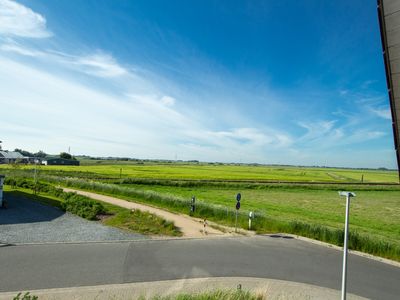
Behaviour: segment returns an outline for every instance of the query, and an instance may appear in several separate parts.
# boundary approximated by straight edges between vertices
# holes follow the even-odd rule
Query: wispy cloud
[[[116,61],[111,55],[102,53],[97,53],[91,55],[73,58],[73,63],[79,67],[83,72],[100,77],[117,77],[123,75],[127,73],[126,69],[119,65]]]
[[[383,107],[385,108],[370,108],[370,111],[379,117],[383,118],[384,119],[391,120],[392,118],[391,113],[389,108]]]
[[[106,78],[120,77],[129,73],[124,67],[120,65],[112,55],[97,50],[90,54],[77,55],[49,49],[47,50],[39,50],[16,42],[12,40],[8,40],[8,41],[0,45],[0,51],[6,52],[38,59],[47,62],[45,63],[50,63],[63,65],[64,68],[75,70],[92,76]]]
[[[21,45],[13,41],[7,41],[9,42],[0,45],[0,49],[1,51],[10,52],[25,56],[34,57],[45,56],[46,54],[45,52],[36,50],[21,46]]]
[[[46,19],[41,15],[33,11],[29,8],[16,2],[8,0],[0,0],[0,35],[7,36],[11,36],[29,38],[46,38],[52,36],[52,33],[47,29],[46,24]]]
[[[298,122],[298,125],[303,128],[307,130],[307,132],[299,139],[302,140],[306,140],[308,141],[323,137],[324,137],[328,134],[330,134],[336,122],[336,120],[331,120],[329,121],[305,122]]]
[[[171,106],[175,105],[176,99],[172,97],[168,96],[164,96],[161,98],[161,102],[165,105],[167,106]]]

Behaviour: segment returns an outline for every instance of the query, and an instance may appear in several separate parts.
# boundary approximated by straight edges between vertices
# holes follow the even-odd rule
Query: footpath
[[[196,218],[181,214],[177,214],[160,209],[152,206],[124,200],[118,198],[85,191],[68,188],[62,188],[66,192],[72,192],[97,200],[121,207],[133,210],[137,209],[151,213],[170,221],[174,222],[175,226],[179,228],[185,238],[199,238],[212,237],[231,236],[238,235],[230,230],[224,230],[224,232],[210,226],[212,224],[207,219],[208,226],[206,226],[206,233],[204,233],[204,224],[202,219]]]

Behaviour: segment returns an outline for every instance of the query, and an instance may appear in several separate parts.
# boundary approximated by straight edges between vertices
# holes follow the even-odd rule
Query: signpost
[[[191,201],[190,210],[190,214],[193,214],[195,211],[195,200],[196,200],[195,196],[192,196]]]
[[[346,290],[347,264],[348,240],[348,233],[349,219],[350,199],[351,197],[355,197],[356,195],[355,193],[342,191],[343,192],[339,192],[340,197],[341,196],[345,196],[346,198],[346,208],[345,227],[344,238],[343,259],[342,281],[342,285],[341,298],[342,300],[346,300]]]
[[[240,205],[241,195],[239,192],[236,197],[236,202],[237,200],[236,207],[236,215],[235,228],[235,232],[237,232],[237,228],[238,212],[239,208],[240,210]]]

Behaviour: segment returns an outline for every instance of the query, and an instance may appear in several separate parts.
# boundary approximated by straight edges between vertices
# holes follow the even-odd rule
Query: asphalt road
[[[31,290],[35,289],[149,281],[173,279],[230,276],[256,277],[286,280],[316,285],[340,290],[342,257],[340,251],[300,240],[294,239],[258,236],[256,237],[179,240],[140,241],[120,243],[62,244],[6,246],[0,247],[0,291]],[[400,268],[351,254],[348,261],[348,292],[373,299],[397,299],[400,294]]]

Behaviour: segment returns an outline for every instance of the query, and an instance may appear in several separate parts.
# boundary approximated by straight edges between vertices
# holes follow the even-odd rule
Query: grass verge
[[[243,291],[214,291],[212,292],[203,293],[195,294],[181,294],[170,296],[157,296],[149,298],[141,297],[140,296],[139,300],[262,300],[267,299],[262,295],[255,295],[249,292]]]
[[[132,232],[146,235],[169,236],[181,236],[182,234],[179,229],[175,227],[174,223],[152,214],[138,210],[131,211],[131,210],[88,198],[83,196],[72,193],[65,193],[53,187],[49,187],[42,183],[42,190],[45,188],[46,192],[41,191],[40,194],[33,194],[31,189],[27,188],[32,182],[19,181],[13,188],[6,186],[5,192],[10,192],[17,196],[23,196],[35,201],[62,209],[90,220],[97,220],[100,214],[100,222],[108,226],[115,227]],[[85,199],[90,205],[89,214],[86,209],[83,215],[79,212],[82,201],[77,202],[77,208],[73,207],[71,210],[67,209],[66,204],[70,199]],[[101,207],[101,210],[93,210],[92,207]],[[25,187],[17,187],[22,184]],[[95,211],[95,216],[91,213]],[[79,196],[75,198],[72,197]]]

